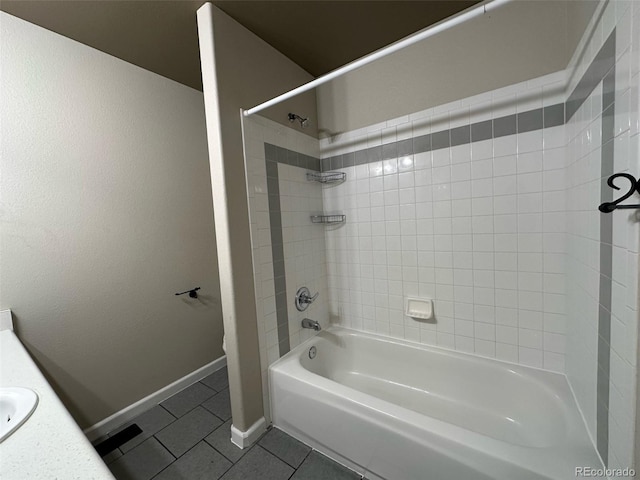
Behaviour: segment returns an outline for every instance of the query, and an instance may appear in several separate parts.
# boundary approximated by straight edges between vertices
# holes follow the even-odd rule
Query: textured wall
[[[221,356],[222,326],[204,116],[203,94],[36,26],[1,13],[1,193],[0,308],[11,308],[17,318],[18,334],[82,427],[87,427]],[[199,301],[172,295],[195,286],[203,287]]]

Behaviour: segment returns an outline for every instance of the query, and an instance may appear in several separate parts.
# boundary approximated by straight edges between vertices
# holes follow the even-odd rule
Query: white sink
[[[0,387],[0,443],[4,440],[23,424],[30,416],[36,408],[38,401],[38,397],[36,393],[30,389],[19,387]]]

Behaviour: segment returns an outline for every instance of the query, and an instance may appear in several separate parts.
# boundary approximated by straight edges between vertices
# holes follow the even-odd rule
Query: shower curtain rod
[[[356,60],[311,81],[252,108],[243,111],[243,116],[249,116],[316,87],[374,61],[448,29],[490,11],[514,0],[488,0],[465,10],[454,16],[428,27]]]

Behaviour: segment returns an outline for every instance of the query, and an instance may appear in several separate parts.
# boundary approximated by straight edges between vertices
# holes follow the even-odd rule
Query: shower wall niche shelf
[[[346,181],[346,172],[308,172],[306,175],[308,181],[313,181],[318,182],[324,184],[337,184]]]
[[[346,219],[346,215],[313,215],[310,217],[312,223],[317,224],[324,224],[328,225],[335,224],[340,224],[345,223]]]

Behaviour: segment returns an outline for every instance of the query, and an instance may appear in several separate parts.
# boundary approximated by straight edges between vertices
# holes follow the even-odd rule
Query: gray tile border
[[[109,434],[113,435],[135,423],[142,429],[141,433],[119,447],[122,452],[126,453],[144,441],[176,420],[176,418],[161,406],[157,405],[141,414]]]
[[[321,171],[333,170],[411,155],[500,137],[558,126],[564,124],[565,104],[561,103],[546,107],[457,127],[390,143],[379,146],[362,149],[346,154],[320,159]]]
[[[294,166],[298,166],[298,156],[299,158],[298,152],[292,151],[294,150],[285,149],[286,153],[286,163],[289,165]]]
[[[461,127],[452,128],[450,131],[450,142],[452,147],[464,144],[470,143],[471,139],[471,132],[470,125],[460,126]]]
[[[597,358],[598,365],[597,374],[596,445],[605,465],[608,466],[609,432],[609,414],[610,348],[612,298],[612,268],[613,218],[611,214],[600,213],[600,263],[599,296]],[[602,83],[602,106],[601,165],[601,182],[600,199],[601,203],[613,201],[613,191],[605,181],[614,173],[615,95],[615,29],[607,40],[585,74],[588,82]],[[586,92],[590,84],[584,86],[581,91]],[[600,79],[596,75],[603,75]]]
[[[275,293],[277,307],[277,323],[280,357],[290,351],[288,324],[288,314],[286,302],[286,280],[284,264],[284,249],[282,231],[282,222],[279,189],[279,177],[277,164],[271,161],[275,150],[279,163],[294,162],[297,167],[298,158],[303,155],[292,151],[265,143],[265,158],[267,169],[267,190],[269,201],[269,214],[271,238],[272,264],[274,279],[278,279],[279,288]],[[329,161],[333,163],[333,158]]]
[[[383,144],[382,147],[382,160],[385,160],[394,159],[398,157],[397,148],[397,142],[391,142],[393,143]]]
[[[608,409],[600,402],[598,402],[596,412],[596,430],[598,433],[596,441],[597,448],[600,453],[604,464],[608,466],[608,447],[609,441],[608,418]],[[607,391],[600,393],[603,395],[608,394],[608,388]]]
[[[174,456],[164,447],[155,438],[151,437],[136,447],[126,454],[116,460],[108,466],[114,476],[119,480],[149,480],[169,465],[175,460]]]
[[[596,56],[570,95],[566,102],[565,115],[565,122],[568,122],[592,92],[599,84],[615,64],[615,41],[616,29],[614,28],[612,32],[605,42]]]
[[[221,478],[224,480],[247,480],[251,479],[270,480],[288,480],[294,471],[294,469],[282,461],[259,446],[255,445]]]
[[[193,410],[160,431],[155,436],[175,457],[179,457],[185,453],[208,435],[223,423],[219,418],[208,411],[200,405]]]
[[[550,128],[555,126],[559,126],[564,124],[565,112],[565,105],[562,103],[549,106],[543,108],[544,128]]]
[[[613,158],[613,145],[611,141],[614,137],[615,128],[614,127],[615,123],[614,110],[615,106],[612,104],[602,112],[602,148],[608,148],[607,152],[603,152],[603,156],[605,155],[609,158]],[[606,183],[606,177],[604,183]],[[610,188],[607,189],[611,190]]]
[[[269,195],[279,195],[279,179],[276,175],[276,177],[267,177],[267,187],[268,189]]]
[[[311,451],[311,448],[275,427],[270,429],[266,435],[264,435],[258,444],[294,468],[298,468]]]
[[[494,138],[498,138],[504,136],[512,135],[517,133],[517,118],[515,114],[493,119],[493,132]]]
[[[419,136],[413,138],[413,147],[414,153],[420,153],[430,151],[432,150],[431,141],[431,134]]]
[[[477,122],[471,125],[471,142],[482,141],[487,140],[493,138],[493,124],[492,120],[485,120],[487,121]]]
[[[286,286],[285,277],[283,276],[279,276],[274,279],[274,284],[275,292],[276,294],[286,292]]]
[[[355,152],[355,165],[362,165],[367,163],[368,161],[367,157],[366,150],[359,150]],[[325,171],[324,168],[323,171]]]
[[[226,389],[202,403],[202,406],[215,415],[220,418],[224,421],[231,419],[231,410],[229,390]]]
[[[398,157],[403,157],[414,154],[413,139],[410,138],[397,142],[397,149]]]
[[[374,162],[383,160],[382,159],[382,147],[380,146],[373,146],[375,147],[370,147],[365,150],[367,155],[368,163]]]
[[[599,367],[605,372],[610,372],[610,346],[609,341],[602,336],[598,334],[598,356],[597,363]]]
[[[197,382],[179,392],[168,399],[161,403],[161,406],[167,410],[172,415],[176,417],[180,417],[187,413],[202,403],[202,402],[216,394],[217,392],[199,382]]]
[[[518,133],[524,133],[537,130],[541,130],[543,127],[543,108],[537,109],[520,113],[517,114],[517,129]]]
[[[227,459],[213,448],[203,441],[199,443],[155,477],[154,480],[218,480],[224,473],[230,469],[233,464]]]
[[[343,154],[342,156],[342,160],[343,168],[355,166],[355,154],[356,153],[352,152],[351,153]]]
[[[241,449],[231,442],[231,431],[230,431],[232,423],[230,419],[223,424],[207,436],[204,440],[233,463],[235,463],[247,453],[250,449]]]
[[[313,450],[291,478],[291,480],[358,480],[362,478],[359,474],[337,463],[325,456]]]
[[[267,177],[267,188],[273,265],[274,281],[277,285],[275,289],[279,347],[280,357],[290,351],[288,324],[288,310],[286,296],[286,281],[284,259],[284,251],[282,231],[282,217],[279,186],[278,163],[283,163],[289,165],[316,171],[326,171],[343,167],[343,163],[349,166],[355,165],[356,159],[355,153],[345,154],[323,159],[322,160],[291,150],[264,142]]]
[[[437,132],[431,134],[431,146],[432,150],[435,150],[443,148],[448,148],[450,145],[450,130],[445,130]]]

